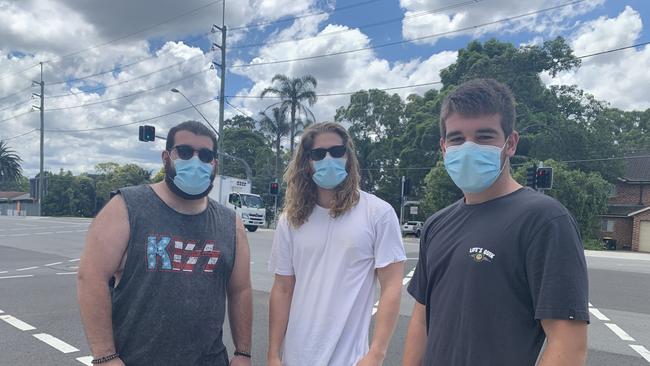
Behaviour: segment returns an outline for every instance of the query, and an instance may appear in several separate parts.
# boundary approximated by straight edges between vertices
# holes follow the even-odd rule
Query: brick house
[[[602,225],[600,233],[601,237],[609,237],[617,240],[617,249],[625,249],[635,251],[650,252],[650,152],[627,156],[625,162],[625,174],[619,178],[612,191],[608,203],[608,213],[602,216]]]

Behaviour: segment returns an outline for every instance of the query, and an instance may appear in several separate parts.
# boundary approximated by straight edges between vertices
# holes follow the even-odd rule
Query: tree
[[[600,215],[604,214],[607,210],[607,202],[610,185],[598,172],[586,172],[575,169],[569,169],[566,164],[559,163],[552,160],[546,160],[543,165],[553,167],[553,188],[546,193],[555,198],[567,208],[575,218],[579,225],[583,239],[594,239],[599,228],[600,220]],[[525,183],[526,169],[530,164],[517,168],[514,176],[521,184]]]
[[[281,163],[280,163],[282,151],[281,142],[282,138],[286,136],[290,131],[290,126],[287,120],[287,106],[273,107],[269,116],[268,110],[260,113],[261,118],[259,122],[261,126],[261,130],[272,138],[276,156],[275,163],[275,178],[280,180],[280,175]]]
[[[145,184],[150,182],[151,172],[135,164],[126,164],[122,166],[116,163],[110,162],[96,164],[96,169],[98,173],[96,180],[96,207],[101,208],[107,202],[110,197],[110,192],[123,187],[136,185]]]
[[[254,130],[256,126],[256,123],[254,119],[250,117],[241,115],[236,115],[230,119],[224,120],[224,128],[241,128],[245,129]]]
[[[439,160],[427,175],[424,181],[426,188],[422,202],[422,208],[426,215],[428,216],[450,205],[463,197],[463,193],[454,183],[449,176],[445,168],[442,160]]]
[[[22,176],[22,168],[20,164],[22,160],[18,154],[13,150],[9,147],[5,141],[0,140],[0,184],[10,183],[18,181]]]
[[[274,86],[266,88],[262,91],[261,96],[263,98],[268,95],[277,96],[281,98],[281,102],[275,103],[288,108],[290,111],[290,153],[293,157],[295,139],[297,130],[297,116],[301,114],[305,117],[301,120],[306,123],[315,119],[312,112],[305,106],[304,102],[307,102],[309,106],[313,106],[317,100],[315,89],[317,85],[317,80],[311,75],[306,75],[296,78],[290,78],[282,74],[276,74],[271,81]]]

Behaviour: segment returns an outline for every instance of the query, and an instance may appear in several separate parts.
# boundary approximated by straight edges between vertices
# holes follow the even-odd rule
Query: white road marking
[[[53,263],[46,264],[43,266],[50,266],[59,265],[63,263],[61,262],[55,262]]]
[[[606,326],[611,330],[620,338],[625,341],[630,341],[634,342],[636,340],[629,335],[625,332],[625,331],[615,324],[611,323],[605,323]]]
[[[54,233],[56,234],[60,234],[69,233],[73,233],[76,231],[58,231],[56,232]]]
[[[0,314],[3,314],[4,312],[4,311],[0,309]]]
[[[630,345],[630,347],[642,356],[646,361],[650,362],[650,351],[643,346],[637,345]]]
[[[77,274],[77,272],[63,272],[59,273],[56,273],[56,275],[64,275]]]
[[[87,229],[83,229],[81,230],[77,230],[74,232],[86,232],[89,230]]]
[[[35,330],[36,328],[27,323],[24,322],[10,315],[1,315],[0,319],[22,331],[26,331]]]
[[[53,234],[53,232],[41,232],[37,233],[32,234],[34,235],[46,235]]]
[[[13,276],[8,276],[0,277],[0,279],[6,279],[21,278],[34,277],[34,275],[17,275]]]
[[[27,236],[32,234],[26,233],[22,233],[20,234],[14,234],[8,235],[6,236],[16,237]]]
[[[65,354],[69,353],[78,352],[78,349],[63,341],[49,334],[43,333],[38,334],[34,334],[33,336],[38,339]]]
[[[80,357],[76,359],[78,361],[83,364],[87,366],[93,366],[92,362],[93,358],[92,356],[83,356],[85,357]]]
[[[589,312],[597,318],[602,321],[610,321],[610,319],[597,309],[595,308],[591,308],[590,307]]]
[[[79,267],[77,266],[68,266],[68,269],[79,269]]]
[[[589,307],[593,307],[593,306],[589,301],[588,305]]]
[[[39,267],[37,266],[32,266],[34,267],[28,267],[15,270],[17,271],[22,271],[36,269]]]
[[[75,262],[80,260],[80,258],[76,258],[78,259],[73,259],[67,261],[69,262]]]
[[[0,274],[8,273],[8,271],[0,271]]]

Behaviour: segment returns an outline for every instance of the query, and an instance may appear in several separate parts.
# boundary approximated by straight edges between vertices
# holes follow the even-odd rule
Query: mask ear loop
[[[507,162],[509,162],[509,157],[506,156],[498,174],[497,177],[500,177],[504,170]],[[508,138],[506,138],[506,142],[501,149],[502,153],[508,144]]]

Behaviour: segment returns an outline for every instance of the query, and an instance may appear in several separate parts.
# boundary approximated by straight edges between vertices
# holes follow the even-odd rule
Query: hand
[[[278,357],[274,357],[272,358],[268,358],[267,362],[267,366],[282,366],[282,363],[280,358]]]
[[[251,358],[250,358],[243,356],[235,356],[231,359],[230,364],[230,366],[251,366]]]
[[[356,366],[381,366],[383,363],[384,357],[378,354],[371,351],[363,357],[357,364]]]

